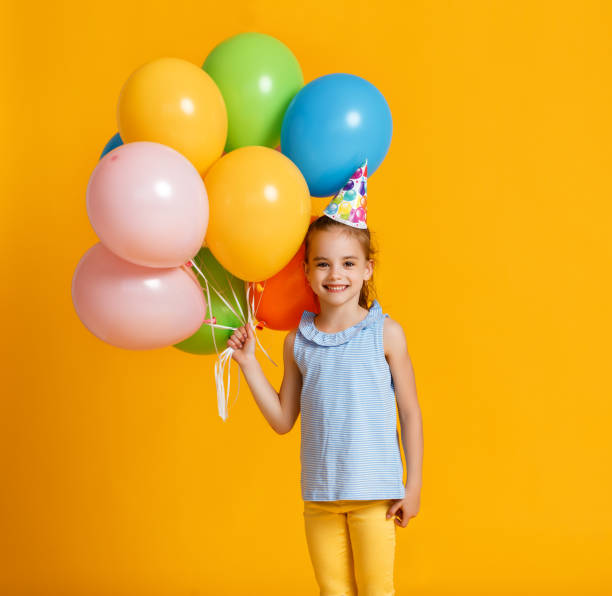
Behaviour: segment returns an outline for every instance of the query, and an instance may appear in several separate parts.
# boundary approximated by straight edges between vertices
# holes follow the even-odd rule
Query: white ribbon
[[[228,402],[229,398],[231,375],[231,364],[233,348],[229,347],[219,355],[218,360],[214,365],[218,410],[219,416],[226,422],[229,412]],[[224,388],[224,377],[226,364],[228,372],[227,393]],[[240,385],[240,373],[238,376],[238,391],[234,403],[238,397]]]
[[[220,353],[216,343],[214,331],[211,329],[214,345],[218,358],[214,365],[214,371],[218,410],[219,415],[225,422],[229,414],[229,401],[231,374],[231,365],[233,348],[229,346]],[[252,303],[249,299],[252,287],[248,282],[244,282],[247,286],[246,290],[247,306],[247,320],[246,320],[239,300],[234,290],[233,285],[225,272],[226,277],[239,313],[230,305],[222,294],[211,284],[210,286],[229,309],[241,322],[243,326],[248,322],[251,326],[257,343],[266,356],[274,365],[278,366],[271,358],[259,341],[253,322],[263,294],[263,289],[256,310],[254,306],[254,296]],[[207,304],[210,311],[210,318],[203,321],[212,327],[236,330],[237,328],[217,324],[213,313],[208,279],[193,260],[188,261],[195,269],[204,281],[207,295]],[[238,390],[233,403],[237,402],[240,386],[240,373],[238,379]],[[224,379],[227,368],[227,389]],[[206,265],[202,262],[202,268],[206,269]]]

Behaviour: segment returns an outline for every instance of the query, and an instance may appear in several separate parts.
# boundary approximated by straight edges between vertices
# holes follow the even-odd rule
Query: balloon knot
[[[214,318],[206,319],[202,322],[206,323],[211,324],[216,324],[217,320],[216,321],[216,317],[212,317]]]

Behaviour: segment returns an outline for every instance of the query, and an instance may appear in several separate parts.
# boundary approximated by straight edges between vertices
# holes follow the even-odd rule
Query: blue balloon
[[[363,78],[350,74],[338,73],[323,76],[311,81],[298,92],[289,105],[284,116],[281,132],[281,151],[296,164],[306,179],[311,196],[326,197],[337,193],[367,157],[368,163],[368,176],[372,175],[380,165],[388,152],[392,135],[392,117],[387,101],[376,87]]]
[[[116,133],[108,142],[104,148],[100,158],[101,159],[109,152],[117,147],[122,145],[123,143],[119,133]]]

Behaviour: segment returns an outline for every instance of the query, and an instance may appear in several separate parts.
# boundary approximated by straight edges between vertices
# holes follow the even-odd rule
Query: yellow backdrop
[[[96,240],[85,210],[86,183],[107,140],[116,132],[115,109],[121,85],[135,68],[156,57],[175,56],[200,65],[215,44],[238,32],[253,30],[273,35],[288,45],[300,61],[306,81],[327,73],[348,72],[366,77],[386,95],[394,117],[394,137],[386,161],[369,181],[369,223],[379,240],[378,295],[384,310],[404,325],[415,370],[424,423],[425,453],[421,512],[398,535],[396,582],[398,595],[470,594],[602,595],[611,593],[610,538],[612,529],[610,336],[612,331],[610,276],[611,257],[612,13],[611,3],[588,1],[277,2],[270,0],[223,2],[56,2],[33,5],[5,2],[2,18],[2,285],[3,325],[0,430],[0,595],[5,596],[98,596],[311,595],[318,594],[305,545],[299,484],[299,423],[289,435],[277,436],[266,424],[244,382],[226,423],[217,416],[212,357],[193,356],[171,348],[147,352],[126,352],[98,341],[80,323],[71,305],[70,280],[79,258]],[[283,333],[265,330],[259,336],[274,359],[281,364]],[[261,359],[272,383],[279,388],[282,370]]]

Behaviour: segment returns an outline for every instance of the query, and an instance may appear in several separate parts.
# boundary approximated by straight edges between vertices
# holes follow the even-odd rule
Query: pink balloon
[[[207,193],[202,178],[188,159],[170,147],[154,142],[133,142],[119,146],[100,160],[90,177],[86,194],[87,210],[91,224],[103,244],[120,257],[136,264],[152,267],[174,267],[182,265],[194,256],[202,246],[207,229],[209,212]]]
[[[98,242],[86,252],[76,267],[72,282],[72,299],[77,314],[85,326],[98,338],[117,347],[129,349],[153,349],[172,345],[190,336],[198,330],[203,323],[206,311],[206,303],[201,287],[193,273],[180,268],[155,269],[138,265],[122,260]]]

